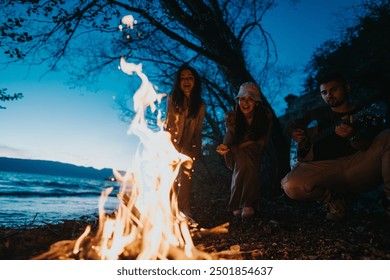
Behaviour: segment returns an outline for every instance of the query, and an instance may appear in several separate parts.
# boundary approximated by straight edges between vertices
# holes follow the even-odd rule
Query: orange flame
[[[131,167],[123,176],[114,169],[114,174],[117,180],[121,185],[118,197],[120,202],[113,218],[105,213],[104,205],[108,196],[111,192],[112,188],[106,190],[102,193],[99,204],[99,228],[97,233],[98,241],[94,246],[94,250],[101,259],[117,259],[122,255],[135,254],[137,259],[164,259],[173,258],[178,259],[193,258],[200,255],[193,243],[186,218],[177,208],[177,199],[171,189],[180,167],[183,163],[187,164],[192,163],[191,159],[185,155],[178,152],[174,147],[169,133],[161,129],[156,132],[149,129],[145,121],[145,111],[148,106],[153,113],[156,109],[155,102],[159,102],[166,94],[158,94],[143,72],[141,64],[128,63],[122,56],[120,63],[122,71],[128,75],[137,74],[142,83],[140,87],[135,93],[133,98],[136,115],[129,128],[128,133],[137,136],[141,141]],[[84,234],[76,241],[73,253],[77,255],[80,245],[91,229],[87,228]],[[201,258],[208,258],[205,253]]]

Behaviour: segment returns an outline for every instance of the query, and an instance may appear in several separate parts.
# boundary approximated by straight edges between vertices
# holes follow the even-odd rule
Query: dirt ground
[[[390,221],[380,206],[376,197],[367,195],[355,197],[347,218],[344,222],[338,223],[330,222],[325,220],[325,212],[321,204],[314,202],[302,202],[292,201],[282,194],[269,198],[263,198],[256,216],[246,221],[232,216],[226,209],[229,196],[229,178],[215,178],[207,183],[197,182],[194,187],[192,205],[195,218],[199,224],[198,228],[212,228],[229,222],[228,233],[193,238],[194,243],[198,249],[225,259],[248,259],[286,260],[293,259],[303,260],[310,259],[318,259],[323,260],[334,259],[338,260],[347,259],[359,260],[364,259],[390,259]],[[75,240],[81,235],[88,223],[95,230],[97,226],[97,221],[80,220],[65,221],[56,225],[49,224],[39,227],[33,225],[17,229],[0,228],[0,259],[17,260],[23,260],[30,259],[47,251],[53,243],[63,240]]]
[[[382,209],[377,205],[376,201],[365,197],[359,197],[360,202],[355,201],[351,208],[345,221],[338,223],[330,222],[325,219],[325,210],[321,204],[314,202],[298,202],[289,200],[285,195],[273,200],[263,200],[258,213],[255,217],[249,220],[244,220],[236,218],[226,211],[215,211],[217,203],[203,207],[202,217],[198,221],[208,227],[224,222],[229,221],[229,233],[221,236],[208,237],[200,240],[196,240],[197,247],[209,252],[219,252],[239,247],[240,254],[231,254],[231,258],[238,259],[256,259],[281,260],[296,259],[300,260],[311,259],[327,260],[332,259],[338,260],[347,259],[390,259],[390,221]],[[225,258],[230,258],[229,255],[221,255]],[[220,210],[224,203],[220,201]]]

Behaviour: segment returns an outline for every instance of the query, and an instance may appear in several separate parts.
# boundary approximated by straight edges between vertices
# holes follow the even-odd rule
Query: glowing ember
[[[129,28],[133,29],[135,23],[136,24],[137,22],[132,15],[127,15],[122,18],[121,22],[126,25],[127,28]]]

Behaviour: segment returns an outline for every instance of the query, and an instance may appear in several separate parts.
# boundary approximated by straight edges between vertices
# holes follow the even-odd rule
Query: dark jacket
[[[230,152],[224,155],[226,166],[232,171],[234,167],[234,155],[236,149],[242,149],[246,151],[249,157],[254,157],[255,160],[261,162],[265,147],[269,140],[271,132],[272,126],[272,113],[263,106],[263,110],[266,110],[266,122],[268,122],[263,124],[267,128],[264,134],[259,139],[255,140],[250,140],[250,131],[247,131],[244,137],[240,143],[233,144],[233,140],[236,128],[236,122],[235,124],[236,115],[236,111],[230,111],[225,114],[225,122],[226,132],[223,143],[230,147]]]
[[[385,114],[381,111],[387,108],[381,108],[382,104],[374,104],[367,107],[357,107],[349,112],[339,113],[332,111],[330,107],[323,107],[308,111],[301,118],[293,120],[286,128],[286,132],[290,135],[294,129],[299,128],[305,130],[308,136],[307,140],[312,148],[313,152],[313,160],[329,160],[353,154],[359,150],[366,150],[369,146],[376,135],[385,128]],[[348,115],[352,115],[354,120],[351,125],[354,130],[354,134],[349,138],[343,138],[335,134],[335,126],[343,122],[342,118]]]

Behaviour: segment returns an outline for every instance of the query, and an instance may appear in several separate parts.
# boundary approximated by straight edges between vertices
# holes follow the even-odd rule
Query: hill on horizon
[[[29,173],[48,175],[59,176],[82,178],[95,179],[99,180],[103,180],[107,178],[112,177],[113,173],[112,170],[107,168],[99,170],[91,167],[86,167],[78,166],[66,163],[57,162],[53,161],[43,160],[21,159],[15,158],[0,157],[0,171],[12,172]]]

